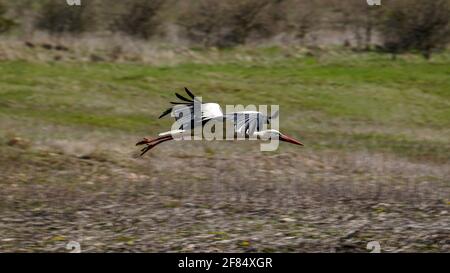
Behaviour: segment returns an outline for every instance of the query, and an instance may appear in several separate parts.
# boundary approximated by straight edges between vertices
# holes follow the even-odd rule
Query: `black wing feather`
[[[178,105],[190,105],[193,103],[181,102],[170,102],[171,104]]]
[[[194,100],[195,99],[195,95],[186,87],[184,88],[186,92],[189,96],[190,97]]]
[[[166,110],[159,116],[159,119],[163,117],[172,112],[172,108],[170,108]]]
[[[188,99],[177,93],[174,94],[180,99],[187,102],[191,102],[192,104],[193,101]]]
[[[181,102],[170,102],[171,104],[176,105],[185,105],[190,106],[194,104],[195,96],[189,89],[185,87],[185,90],[187,94],[191,99],[189,99],[179,94],[180,93],[175,93],[176,97],[183,101]],[[163,112],[159,117],[159,119],[167,115],[172,112],[173,108],[174,107],[171,107]]]

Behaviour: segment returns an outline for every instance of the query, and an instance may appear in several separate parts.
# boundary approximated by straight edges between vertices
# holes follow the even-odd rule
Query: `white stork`
[[[186,93],[191,98],[187,98],[175,92],[175,94],[182,102],[171,102],[172,106],[161,114],[159,119],[169,114],[174,116],[180,129],[173,130],[159,134],[157,138],[151,139],[145,138],[137,143],[136,146],[141,145],[147,145],[141,151],[141,156],[151,149],[160,144],[167,141],[172,140],[176,137],[193,134],[193,128],[200,126],[202,127],[210,121],[215,121],[232,122],[234,129],[234,139],[238,139],[238,137],[262,139],[266,140],[277,139],[281,141],[303,146],[301,142],[274,129],[262,130],[264,124],[270,124],[271,120],[279,115],[277,112],[271,116],[267,116],[260,112],[256,111],[244,111],[224,114],[219,104],[215,103],[203,103],[199,100],[194,95],[189,89],[185,88]],[[196,114],[194,104],[200,105],[200,111]]]

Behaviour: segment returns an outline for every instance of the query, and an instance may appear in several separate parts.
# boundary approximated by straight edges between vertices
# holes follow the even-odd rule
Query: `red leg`
[[[154,143],[152,142],[158,141],[162,139],[169,137],[167,136],[160,136],[162,137],[158,137],[153,139],[149,139],[144,137],[143,140],[140,141],[136,143],[136,146],[147,144]]]
[[[142,141],[137,143],[136,145],[140,145],[144,144],[148,145],[142,149],[141,152],[141,156],[145,154],[148,151],[153,148],[157,145],[163,142],[168,141],[173,139],[174,138],[170,135],[166,136],[164,136],[156,138],[151,140],[145,139]]]

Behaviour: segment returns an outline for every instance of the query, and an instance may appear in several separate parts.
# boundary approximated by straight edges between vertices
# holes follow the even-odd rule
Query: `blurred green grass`
[[[450,152],[450,66],[446,58],[429,62],[413,57],[406,57],[394,62],[384,55],[374,53],[334,55],[325,57],[285,56],[272,47],[256,52],[239,52],[243,57],[247,54],[252,57],[250,61],[228,58],[232,51],[223,51],[221,59],[206,63],[187,61],[172,66],[153,66],[129,63],[101,63],[4,61],[0,63],[0,121],[13,120],[14,126],[25,127],[40,123],[66,126],[74,130],[95,130],[133,134],[137,137],[169,130],[171,123],[169,119],[157,120],[158,115],[168,106],[174,91],[180,91],[186,85],[205,101],[211,101],[223,104],[278,104],[281,110],[281,130],[302,139],[310,149],[350,149],[388,152],[421,160],[448,161]],[[36,134],[52,135],[52,131],[43,131]],[[258,54],[266,57],[261,59]]]

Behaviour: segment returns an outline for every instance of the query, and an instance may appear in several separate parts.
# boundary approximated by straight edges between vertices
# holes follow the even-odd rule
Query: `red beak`
[[[297,140],[293,138],[286,135],[280,135],[279,139],[282,141],[288,142],[294,144],[304,146],[304,144]]]

